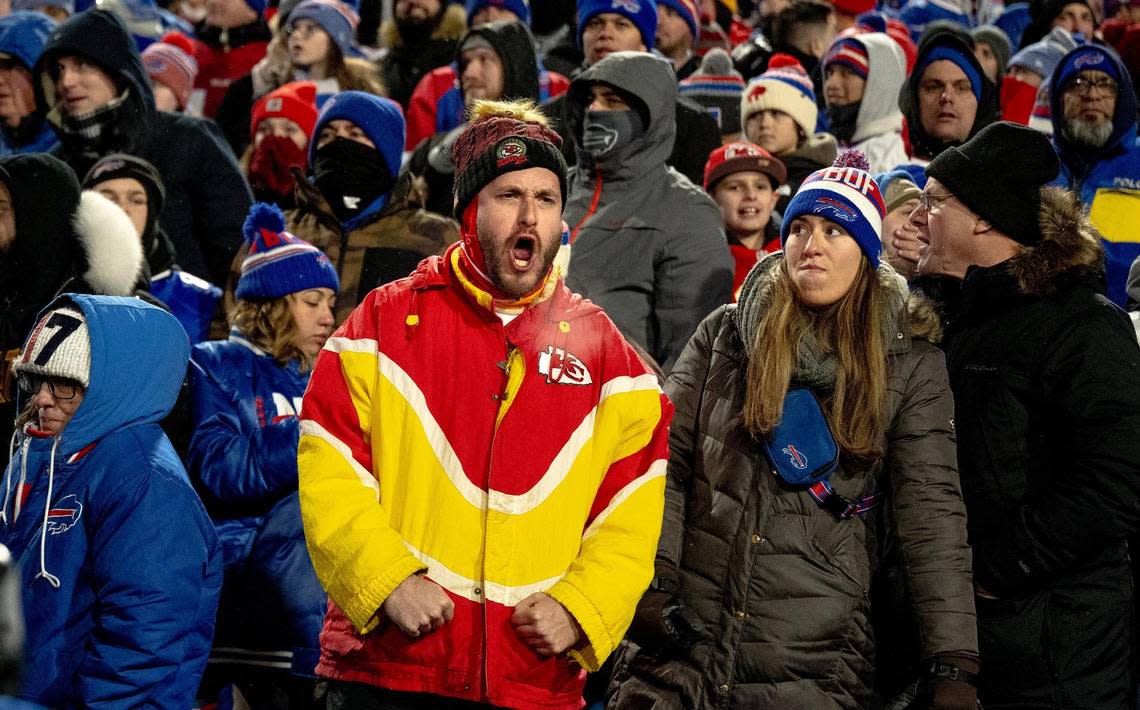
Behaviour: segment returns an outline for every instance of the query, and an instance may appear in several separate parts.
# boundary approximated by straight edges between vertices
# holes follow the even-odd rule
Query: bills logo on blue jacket
[[[61,534],[72,528],[79,520],[82,514],[83,507],[75,494],[69,494],[58,501],[48,512],[46,525],[48,533],[54,535]]]
[[[782,453],[788,456],[792,466],[799,470],[804,470],[807,466],[807,458],[796,448],[794,444],[790,444],[782,449]]]

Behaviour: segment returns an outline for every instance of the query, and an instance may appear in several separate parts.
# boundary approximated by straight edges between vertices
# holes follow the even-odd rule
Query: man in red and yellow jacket
[[[552,264],[560,242],[567,173],[557,138],[531,104],[482,103],[455,145],[455,200],[464,238],[441,257],[428,258],[410,277],[374,290],[329,341],[317,362],[304,402],[299,455],[300,497],[309,552],[330,599],[317,674],[329,679],[329,707],[433,707],[439,697],[511,707],[581,708],[585,671],[597,670],[622,637],[651,578],[662,516],[668,429],[672,408],[653,375],[600,309],[567,289]]]

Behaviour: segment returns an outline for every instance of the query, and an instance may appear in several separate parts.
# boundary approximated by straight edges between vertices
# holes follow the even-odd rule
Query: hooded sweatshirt
[[[946,148],[960,145],[996,119],[1000,108],[997,88],[986,76],[973,54],[972,50],[960,36],[951,32],[941,32],[931,36],[920,46],[915,70],[910,75],[904,88],[900,93],[898,102],[907,122],[912,157],[925,163],[932,159]],[[961,53],[973,67],[982,84],[974,121],[966,140],[945,142],[928,135],[922,127],[918,91],[924,71],[918,71],[917,67],[923,65],[925,57],[936,47],[947,47]]]
[[[885,172],[900,164],[907,162],[907,156],[901,134],[903,117],[898,107],[897,96],[906,79],[905,62],[902,52],[897,43],[884,33],[870,33],[856,36],[855,40],[862,44],[867,52],[869,68],[863,95],[856,120],[856,127],[850,145],[866,154],[872,173]]]
[[[0,537],[18,563],[22,580],[27,652],[21,696],[49,707],[191,707],[210,646],[221,575],[221,557],[216,535],[179,459],[158,424],[175,403],[188,360],[189,344],[176,318],[137,299],[65,295],[48,307],[70,303],[85,315],[90,338],[90,380],[83,401],[66,427],[54,437],[28,428],[19,438],[18,452],[6,470]],[[139,353],[146,353],[149,367],[130,366]]]
[[[79,175],[85,175],[98,158],[111,152],[125,152],[147,160],[157,168],[167,192],[160,223],[173,242],[181,267],[193,274],[216,283],[223,283],[232,257],[242,243],[241,226],[253,197],[217,126],[210,121],[156,110],[151,86],[134,43],[121,21],[108,11],[94,10],[73,17],[54,31],[33,71],[38,103],[51,107],[48,115],[62,141],[56,152]],[[127,96],[117,110],[112,124],[94,141],[61,131],[53,67],[62,55],[75,55],[90,59],[112,77]]]
[[[567,96],[567,124],[576,146],[577,164],[569,173],[569,191],[564,217],[572,232],[567,286],[599,304],[627,336],[645,348],[666,372],[702,319],[718,306],[731,301],[733,262],[727,246],[719,210],[708,195],[665,162],[673,148],[675,133],[676,80],[671,65],[662,58],[639,52],[620,52],[609,55],[580,74],[572,83]],[[628,98],[644,129],[629,144],[620,146],[597,161],[581,145],[591,85],[601,82],[614,87]]]
[[[97,193],[82,192],[73,172],[61,161],[49,155],[29,153],[0,158],[0,179],[9,191],[15,216],[16,238],[7,252],[0,253],[0,382],[0,440],[9,441],[16,413],[14,384],[9,367],[34,323],[38,312],[62,290],[118,296],[133,294],[137,285],[142,264],[142,248],[134,228],[124,212]],[[0,449],[0,464],[7,464],[7,448]]]
[[[1127,298],[1125,290],[1129,270],[1133,261],[1140,255],[1140,236],[1135,228],[1140,222],[1140,139],[1137,134],[1137,98],[1127,70],[1117,55],[1107,47],[1078,47],[1063,59],[1050,78],[1050,103],[1053,125],[1053,141],[1061,161],[1061,173],[1053,184],[1071,189],[1078,193],[1083,204],[1090,209],[1090,220],[1100,233],[1106,257],[1108,297],[1119,305],[1124,305]],[[1076,72],[1073,54],[1102,51],[1116,67],[1119,86],[1111,135],[1103,147],[1095,149],[1075,144],[1065,136],[1062,88]]]
[[[55,22],[42,13],[26,11],[16,11],[0,19],[0,54],[5,54],[17,61],[30,72],[41,53],[49,35],[56,26]],[[12,129],[5,125],[0,130],[0,155],[29,152],[48,152],[58,141],[54,132],[45,120],[46,107],[38,102],[31,113],[24,117],[16,128]]]

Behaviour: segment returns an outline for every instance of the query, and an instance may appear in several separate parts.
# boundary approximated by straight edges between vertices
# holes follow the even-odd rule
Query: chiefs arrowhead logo
[[[547,384],[588,385],[592,384],[592,378],[589,371],[579,358],[561,349],[557,349],[552,345],[548,345],[547,349],[539,354],[538,373],[545,376]]]

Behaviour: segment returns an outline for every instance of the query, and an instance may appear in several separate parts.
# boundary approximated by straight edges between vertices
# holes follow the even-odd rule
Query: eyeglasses
[[[44,377],[22,373],[17,375],[17,383],[20,389],[31,395],[37,394],[46,382],[49,391],[53,397],[59,400],[72,400],[82,388],[81,384],[71,379],[55,377]]]
[[[935,207],[954,196],[950,193],[946,193],[941,195],[936,195],[926,192],[922,192],[919,197],[919,205],[924,211],[929,212]]]
[[[301,38],[308,38],[322,28],[315,23],[299,20],[297,23],[287,27],[285,33],[287,37],[297,36]]]
[[[1097,79],[1091,79],[1086,77],[1078,76],[1069,83],[1068,88],[1072,90],[1080,96],[1088,96],[1094,88],[1099,92],[1103,92],[1111,96],[1117,96],[1119,89],[1119,85],[1117,81],[1108,77]]]

